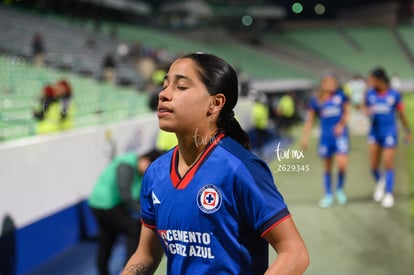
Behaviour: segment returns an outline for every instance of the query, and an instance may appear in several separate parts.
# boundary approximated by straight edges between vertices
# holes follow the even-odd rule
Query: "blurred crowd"
[[[39,99],[39,103],[33,112],[33,116],[38,122],[36,128],[36,133],[40,134],[56,132],[69,129],[73,127],[73,117],[75,109],[72,98],[72,87],[67,79],[62,79],[54,83],[45,85]]]

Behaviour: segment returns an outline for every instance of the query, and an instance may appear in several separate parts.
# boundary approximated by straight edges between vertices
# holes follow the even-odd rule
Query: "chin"
[[[168,125],[164,123],[159,123],[159,128],[164,131],[169,132],[175,132],[175,128],[170,125]]]

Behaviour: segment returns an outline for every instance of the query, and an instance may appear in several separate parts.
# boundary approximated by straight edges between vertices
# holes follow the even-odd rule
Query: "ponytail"
[[[244,131],[235,117],[233,111],[229,111],[231,112],[221,112],[217,123],[218,128],[222,131],[228,136],[229,136],[242,145],[245,149],[250,150],[250,142],[248,134]]]
[[[196,52],[198,53],[191,53],[183,56],[182,58],[188,58],[194,61],[198,66],[200,79],[206,87],[210,95],[215,95],[221,92],[226,98],[225,104],[223,107],[218,118],[217,125],[218,130],[229,136],[238,142],[245,148],[249,150],[250,146],[249,138],[246,132],[241,127],[238,121],[235,119],[233,109],[238,101],[238,79],[236,71],[224,60],[214,55],[206,53]]]

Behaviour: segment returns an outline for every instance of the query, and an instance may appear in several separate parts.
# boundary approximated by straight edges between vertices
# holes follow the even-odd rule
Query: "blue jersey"
[[[275,226],[290,216],[288,209],[281,195],[276,188],[270,171],[266,164],[231,138],[220,134],[211,141],[200,158],[183,177],[179,176],[177,168],[178,160],[178,148],[171,150],[152,163],[144,177],[141,196],[142,220],[144,225],[157,231],[168,259],[167,264],[167,274],[263,274],[268,266],[268,244],[262,237]]]
[[[312,97],[310,103],[311,108],[316,114],[320,118],[321,136],[322,139],[328,137],[334,137],[334,126],[340,122],[344,113],[344,107],[348,100],[348,99],[342,90],[338,90],[330,96],[327,100],[321,101],[316,97]],[[347,130],[345,126],[343,135],[347,135]]]
[[[402,107],[402,103],[401,96],[396,90],[390,89],[385,93],[380,94],[373,89],[367,92],[365,99],[365,103],[370,112],[371,118],[371,135],[381,136],[392,135],[397,135],[397,127],[396,110]]]
[[[336,154],[347,154],[349,150],[348,130],[346,126],[341,136],[335,136],[334,129],[337,124],[341,121],[343,114],[344,116],[345,105],[348,101],[348,99],[342,90],[338,90],[329,97],[329,98],[322,101],[316,97],[311,98],[311,103],[310,101],[311,108],[316,114],[320,120],[321,135],[318,149],[319,155],[323,158],[329,158]]]

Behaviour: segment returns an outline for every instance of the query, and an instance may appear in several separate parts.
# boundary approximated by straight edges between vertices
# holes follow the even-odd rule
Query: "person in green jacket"
[[[113,247],[117,237],[122,234],[127,235],[127,249],[126,258],[128,259],[136,249],[139,239],[141,228],[140,220],[138,216],[140,211],[139,200],[141,188],[142,177],[148,166],[157,158],[162,154],[157,150],[152,150],[140,156],[133,152],[120,155],[114,158],[102,172],[99,177],[92,190],[88,203],[97,222],[99,230],[98,237],[97,268],[100,275],[104,275],[109,274],[108,264]]]

